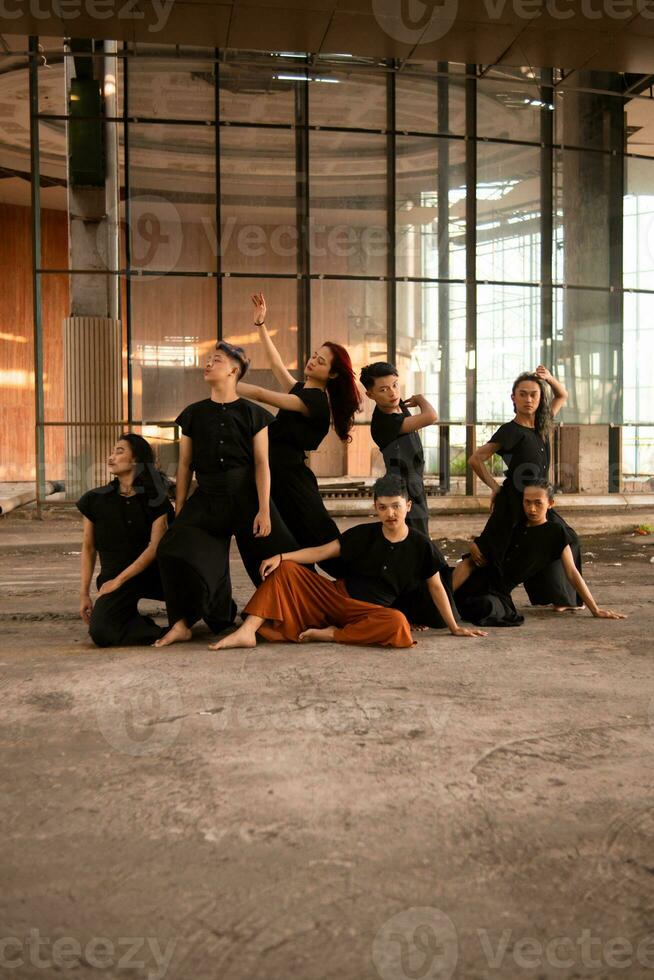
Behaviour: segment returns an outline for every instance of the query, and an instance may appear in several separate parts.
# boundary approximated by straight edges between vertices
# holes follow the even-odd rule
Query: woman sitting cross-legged
[[[261,566],[263,582],[245,608],[246,619],[239,629],[208,648],[216,650],[255,646],[257,634],[267,640],[298,642],[321,641],[406,648],[414,645],[409,624],[403,613],[390,607],[399,596],[426,579],[434,602],[451,633],[456,636],[485,636],[484,631],[460,627],[454,618],[447,593],[440,579],[438,562],[428,538],[406,526],[406,516],[410,506],[405,486],[397,476],[385,476],[374,485],[374,504],[379,522],[362,524],[343,532],[340,538],[321,546],[307,548],[265,560]],[[340,556],[345,570],[344,578],[334,582],[303,566]]]

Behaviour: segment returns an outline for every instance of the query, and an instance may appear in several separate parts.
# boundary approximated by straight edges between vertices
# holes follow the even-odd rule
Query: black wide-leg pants
[[[157,625],[151,617],[142,615],[138,612],[138,602],[142,599],[164,599],[164,594],[158,568],[154,565],[128,581],[115,591],[96,599],[92,611],[89,628],[90,637],[98,647],[151,645],[167,631]],[[98,584],[103,582],[100,576]],[[110,576],[104,576],[105,581]]]
[[[490,563],[500,565],[506,553],[513,529],[523,518],[522,493],[507,480],[502,486],[495,500],[493,510],[481,534],[477,537],[476,542],[483,554]],[[561,560],[557,559],[535,576],[524,582],[524,586],[532,605],[554,605],[581,606],[583,602],[566,578]],[[580,573],[582,572],[582,556],[577,534],[554,508],[549,509],[548,520],[556,522],[565,528],[570,539],[570,546],[575,564]]]
[[[326,509],[315,474],[302,460],[293,461],[289,459],[276,461],[271,452],[271,496],[287,528],[297,542],[297,547],[304,548],[319,546],[339,538],[338,527]],[[336,558],[320,563],[320,568],[337,579],[343,574],[340,559]]]
[[[296,550],[297,544],[285,525],[272,501],[270,506],[272,530],[270,536],[254,538],[253,523],[259,508],[254,473],[250,467],[226,471],[222,482],[209,493],[200,488],[187,500],[173,525],[162,539],[157,553],[164,590],[170,625],[183,618],[189,626],[202,618],[217,633],[233,622],[236,610],[232,595],[229,561],[230,541],[234,535],[247,572],[256,588],[260,583],[259,566],[264,559],[281,552]]]

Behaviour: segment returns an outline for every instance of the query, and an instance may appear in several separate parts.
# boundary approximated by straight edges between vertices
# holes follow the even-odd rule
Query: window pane
[[[131,268],[145,272],[196,271],[212,271],[216,269],[215,202],[215,129],[206,127],[192,126],[139,125],[129,124],[129,140],[131,227]]]
[[[396,147],[396,267],[398,276],[441,278],[465,278],[465,146],[463,141],[417,137],[398,137]],[[447,174],[447,181],[442,191],[446,200],[439,201],[439,174]],[[446,226],[439,230],[439,209],[444,206],[447,217]]]
[[[574,424],[608,423],[620,421],[621,388],[619,350],[619,313],[611,308],[616,300],[608,291],[554,288],[554,361],[558,377],[565,383],[569,396],[564,411],[564,422]],[[614,318],[614,332],[611,328],[612,314]]]
[[[291,131],[259,130],[252,128],[231,127],[221,130],[221,245],[223,270],[232,272],[293,273],[297,270],[296,186],[295,165],[295,137]]]
[[[654,295],[649,293],[624,295],[624,331],[623,348],[624,392],[624,421],[654,423],[654,377],[652,369],[654,362]]]
[[[216,280],[212,278],[167,276],[158,278],[133,279],[131,285],[132,313],[132,361],[134,404],[134,417],[149,421],[173,421],[184,406],[207,396],[207,388],[203,379],[203,368],[207,353],[215,345],[216,329]]]
[[[400,131],[463,135],[465,131],[465,79],[452,71],[437,73],[437,63],[429,65],[406,64],[396,76],[396,129]]]
[[[541,290],[536,287],[479,285],[477,289],[477,419],[486,422],[504,422],[513,415],[510,398],[513,381],[523,371],[534,370],[540,361]]]
[[[251,297],[254,292],[263,292],[267,303],[267,324],[270,335],[281,356],[286,367],[299,378],[304,376],[298,368],[297,281],[280,279],[225,278],[222,282],[223,337],[229,342],[244,347],[251,361],[246,380],[279,391],[280,387],[274,378],[267,359],[264,354],[259,338],[259,334],[253,323],[253,306]]]
[[[311,132],[310,137],[311,266],[311,272],[338,275],[385,275],[387,270],[388,240],[386,222],[387,193],[386,182],[386,137],[368,134]]]
[[[481,280],[505,280],[535,282],[540,279],[540,152],[538,148],[500,144],[478,144],[477,221],[477,278]]]
[[[309,121],[311,125],[332,126],[344,128],[387,129],[386,92],[386,74],[364,70],[337,70],[318,60],[315,68],[298,67],[292,74],[302,78],[310,78],[309,82],[297,81],[296,85],[309,84]]]
[[[215,120],[215,65],[213,60],[203,59],[185,61],[174,58],[133,57],[129,59],[128,74],[129,115],[136,118],[206,120]]]
[[[623,493],[638,492],[651,493],[654,486],[654,426],[640,426],[636,427],[624,426],[622,430],[622,443]]]
[[[397,286],[397,364],[403,384],[405,397],[421,392],[431,401],[443,421],[463,421],[465,417],[465,287],[457,284],[441,283],[407,283],[399,282]],[[426,444],[435,450],[437,435],[430,427],[430,434]]]
[[[228,61],[219,65],[220,111],[220,121],[278,124],[293,124],[295,116],[295,88],[298,83],[283,77],[294,72],[288,70],[288,63],[273,59],[268,63],[261,63],[262,53],[256,64],[252,57],[240,52],[237,62]]]
[[[654,160],[647,160],[625,157],[626,192],[624,199],[623,250],[623,282],[625,288],[654,289]]]
[[[540,142],[541,115],[543,111],[551,112],[551,109],[545,110],[538,79],[528,79],[523,76],[519,79],[493,80],[484,78],[477,81],[477,105],[478,135],[482,137],[507,139],[521,141]]]

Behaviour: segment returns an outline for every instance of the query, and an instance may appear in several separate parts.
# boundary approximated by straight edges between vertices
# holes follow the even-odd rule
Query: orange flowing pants
[[[283,561],[279,567],[261,584],[245,608],[245,614],[258,616],[266,621],[259,631],[260,636],[270,641],[285,641],[298,642],[300,633],[308,628],[336,627],[334,638],[336,642],[358,645],[380,645],[401,648],[413,647],[414,643],[407,618],[397,610],[353,599],[349,596],[342,581],[334,582],[295,562]]]

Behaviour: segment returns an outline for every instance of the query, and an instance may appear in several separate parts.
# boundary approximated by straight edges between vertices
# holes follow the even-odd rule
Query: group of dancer
[[[83,494],[77,505],[84,518],[79,612],[97,646],[167,645],[191,640],[193,626],[202,619],[216,635],[228,632],[209,649],[256,646],[257,637],[276,642],[324,641],[403,648],[414,646],[412,629],[439,628],[461,637],[486,636],[485,626],[520,626],[524,620],[513,604],[512,591],[522,582],[532,603],[564,611],[586,606],[594,617],[621,619],[623,614],[599,608],[582,576],[578,537],[553,507],[553,491],[549,480],[549,427],[568,397],[565,389],[543,365],[518,377],[511,392],[515,415],[470,457],[469,465],[492,490],[491,514],[484,528],[457,565],[450,567],[429,535],[421,429],[438,421],[437,413],[422,394],[402,400],[397,369],[387,362],[372,363],[361,370],[360,383],[375,404],[370,434],[382,453],[387,473],[373,484],[375,523],[363,523],[341,533],[327,511],[305,454],[318,448],[332,425],[339,439],[346,443],[362,400],[349,355],[343,346],[327,341],[313,353],[304,369],[304,381],[294,380],[268,333],[264,295],[253,295],[255,323],[279,391],[244,382],[249,362],[244,348],[220,340],[209,355],[203,374],[211,395],[184,408],[176,421],[181,430],[174,511],[148,441],[132,432],[121,435],[108,461],[112,482]],[[233,536],[255,590],[234,631],[237,609],[232,593],[228,555]],[[169,626],[163,627],[138,611],[140,599],[165,599]],[[497,483],[486,464],[497,453],[508,467],[503,484]],[[101,559],[97,598],[91,601],[90,590],[97,555]],[[257,402],[278,409],[276,417]],[[193,475],[198,487],[190,494]]]

